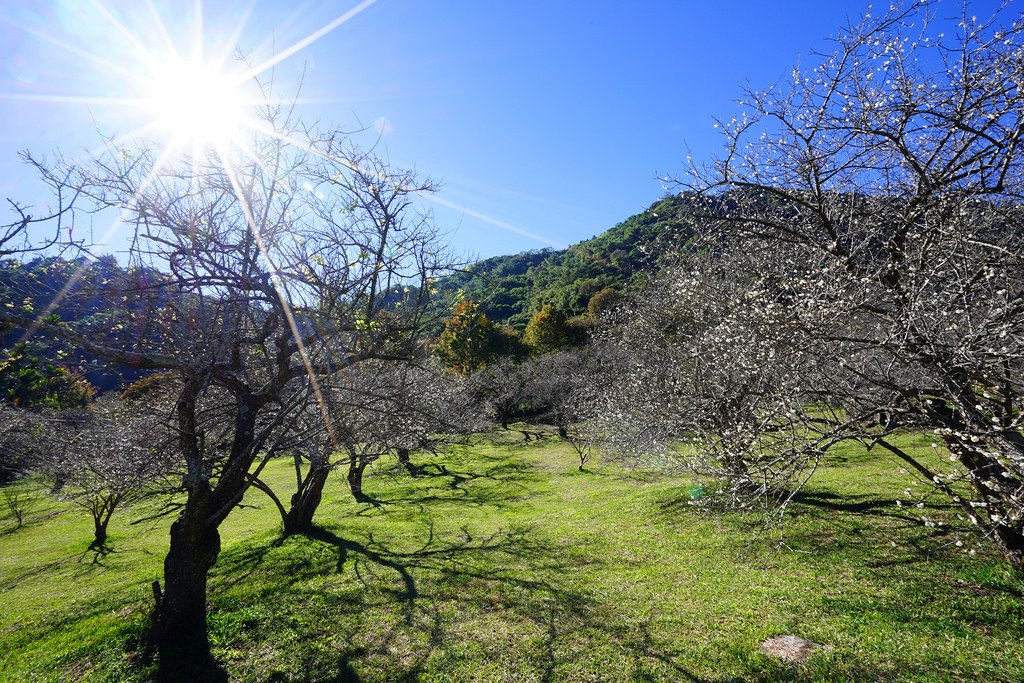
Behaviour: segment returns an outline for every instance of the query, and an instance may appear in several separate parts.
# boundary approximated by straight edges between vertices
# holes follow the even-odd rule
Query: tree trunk
[[[1013,500],[1006,492],[1020,490],[1021,482],[1004,471],[998,460],[965,438],[947,437],[945,441],[948,449],[970,472],[970,481],[981,500],[986,504],[984,513],[1003,517],[1004,523],[984,520],[978,525],[988,533],[1017,576],[1024,576],[1024,521],[1006,522],[1012,516]],[[1015,454],[1015,445],[1011,443],[1002,443],[1003,451]],[[957,425],[960,430],[967,431],[968,427]]]
[[[107,536],[107,531],[111,517],[119,504],[123,500],[123,496],[118,494],[100,497],[98,502],[94,501],[93,505],[90,509],[94,524],[94,539],[89,548],[101,549],[105,547]]]
[[[164,562],[164,591],[155,609],[151,638],[159,647],[161,670],[165,672],[187,671],[190,662],[209,661],[209,651],[206,624],[206,592],[208,572],[215,562],[220,550],[219,525],[222,518],[210,515],[218,506],[213,502],[196,420],[195,405],[202,385],[198,377],[190,377],[178,400],[177,409],[182,453],[189,469],[184,479],[188,494],[185,506],[170,528],[170,546]],[[247,428],[253,420],[243,404],[239,402],[232,456],[236,454],[240,439],[252,434]],[[220,482],[222,486],[228,477],[222,476]]]
[[[188,649],[206,646],[206,592],[208,572],[214,564],[220,550],[220,538],[216,526],[205,524],[203,510],[190,510],[186,509],[172,525],[170,547],[164,563],[164,591],[156,612],[155,635],[160,648],[161,659],[176,656],[184,646]]]
[[[91,548],[104,548],[107,538],[107,529],[111,515],[111,513],[103,511],[98,513],[93,513],[94,531],[94,539]]]
[[[165,590],[161,596],[158,585],[154,586],[154,594],[158,601],[151,637],[158,647],[159,665],[156,677],[157,682],[201,681],[227,682],[227,676],[210,654],[206,622],[206,596],[208,572],[215,562],[220,549],[220,538],[215,524],[206,524],[202,516],[183,513],[171,526],[171,545],[164,564]]]
[[[64,487],[66,482],[66,477],[62,474],[60,474],[55,477],[54,483],[50,491],[49,490],[49,495],[56,496],[60,494]]]
[[[1011,526],[997,526],[994,531],[995,541],[1017,577],[1024,578],[1024,524],[1018,524]]]
[[[284,535],[290,535],[307,531],[311,528],[316,510],[322,499],[322,493],[330,471],[330,467],[325,465],[314,465],[309,472],[302,488],[292,496],[289,509],[283,517]]]
[[[399,462],[407,471],[412,477],[418,477],[422,472],[419,466],[411,463],[410,456],[410,449],[402,447],[397,449],[397,457]]]
[[[352,494],[356,501],[361,502],[368,500],[368,497],[363,493],[362,484],[363,473],[366,466],[366,462],[359,458],[352,458],[347,476],[348,485]]]

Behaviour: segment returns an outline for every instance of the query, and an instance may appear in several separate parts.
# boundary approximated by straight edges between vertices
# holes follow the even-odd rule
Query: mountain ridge
[[[482,312],[495,322],[522,330],[532,315],[548,303],[569,316],[585,315],[590,298],[608,287],[620,292],[638,287],[657,266],[653,246],[668,237],[688,234],[694,220],[690,202],[681,195],[670,195],[656,200],[649,207],[595,236],[561,250],[548,248],[490,257],[477,262],[463,270],[440,279],[436,286],[442,300],[469,299],[478,304]]]

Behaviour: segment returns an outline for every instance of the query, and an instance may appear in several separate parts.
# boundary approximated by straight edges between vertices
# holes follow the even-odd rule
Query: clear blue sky
[[[762,88],[786,76],[802,55],[828,47],[827,36],[867,7],[863,2],[832,0],[698,2],[694,0],[570,1],[544,0],[379,0],[277,65],[277,81],[289,84],[305,67],[304,116],[345,126],[378,125],[384,132],[383,145],[393,164],[411,166],[444,184],[438,198],[448,206],[432,205],[439,226],[451,230],[455,247],[482,256],[574,243],[593,236],[643,208],[664,192],[655,175],[678,171],[687,153],[706,159],[720,144],[711,118],[730,115],[745,83]],[[38,154],[59,149],[71,157],[98,143],[98,134],[121,134],[143,122],[130,108],[97,101],[47,101],[53,95],[89,100],[114,93],[131,96],[116,73],[91,57],[124,65],[137,48],[114,27],[113,18],[148,46],[156,39],[156,21],[145,0],[3,0],[0,18],[0,196],[36,203],[45,199],[39,184],[18,161],[16,151],[27,148]],[[358,1],[207,0],[201,4],[207,48],[228,43],[241,25],[235,44],[260,59],[282,51],[354,8]],[[184,49],[194,25],[195,5],[191,0],[150,0],[172,40]],[[987,0],[972,5],[981,16],[989,14],[997,1]],[[942,9],[955,14],[958,3],[947,1]]]

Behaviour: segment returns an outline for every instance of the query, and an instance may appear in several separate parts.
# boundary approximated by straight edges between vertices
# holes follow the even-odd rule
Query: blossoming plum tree
[[[731,502],[780,512],[829,447],[848,439],[890,452],[923,481],[946,496],[991,539],[1016,571],[1024,571],[1024,326],[1024,21],[1003,11],[981,21],[965,12],[949,36],[938,33],[936,17],[949,6],[920,1],[868,17],[838,33],[833,53],[820,55],[814,68],[794,70],[789,85],[746,94],[742,115],[721,123],[726,151],[712,164],[697,167],[677,184],[703,222],[702,237],[679,249],[672,265],[637,303],[637,310],[616,343],[633,373],[615,404],[619,415],[630,414],[649,443],[691,438],[697,445],[694,466],[721,475]],[[902,448],[894,435],[902,429],[928,433],[949,453],[945,464]]]

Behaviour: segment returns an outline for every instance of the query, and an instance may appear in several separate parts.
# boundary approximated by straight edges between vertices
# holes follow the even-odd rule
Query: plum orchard
[[[646,452],[679,438],[694,438],[697,454],[688,464],[725,482],[703,500],[781,512],[830,446],[849,438],[886,450],[949,499],[997,545],[1015,571],[1024,571],[1024,210],[1021,202],[1024,119],[1024,23],[1007,11],[982,21],[968,15],[944,38],[930,23],[939,8],[926,1],[867,18],[837,35],[835,52],[820,56],[813,70],[795,70],[788,86],[746,94],[743,114],[723,123],[725,153],[677,184],[702,218],[702,236],[679,249],[655,284],[635,300],[635,312],[610,340],[624,370],[612,393],[606,432],[620,434],[620,451]],[[891,437],[898,429],[926,432],[950,454],[946,463],[901,449]]]

